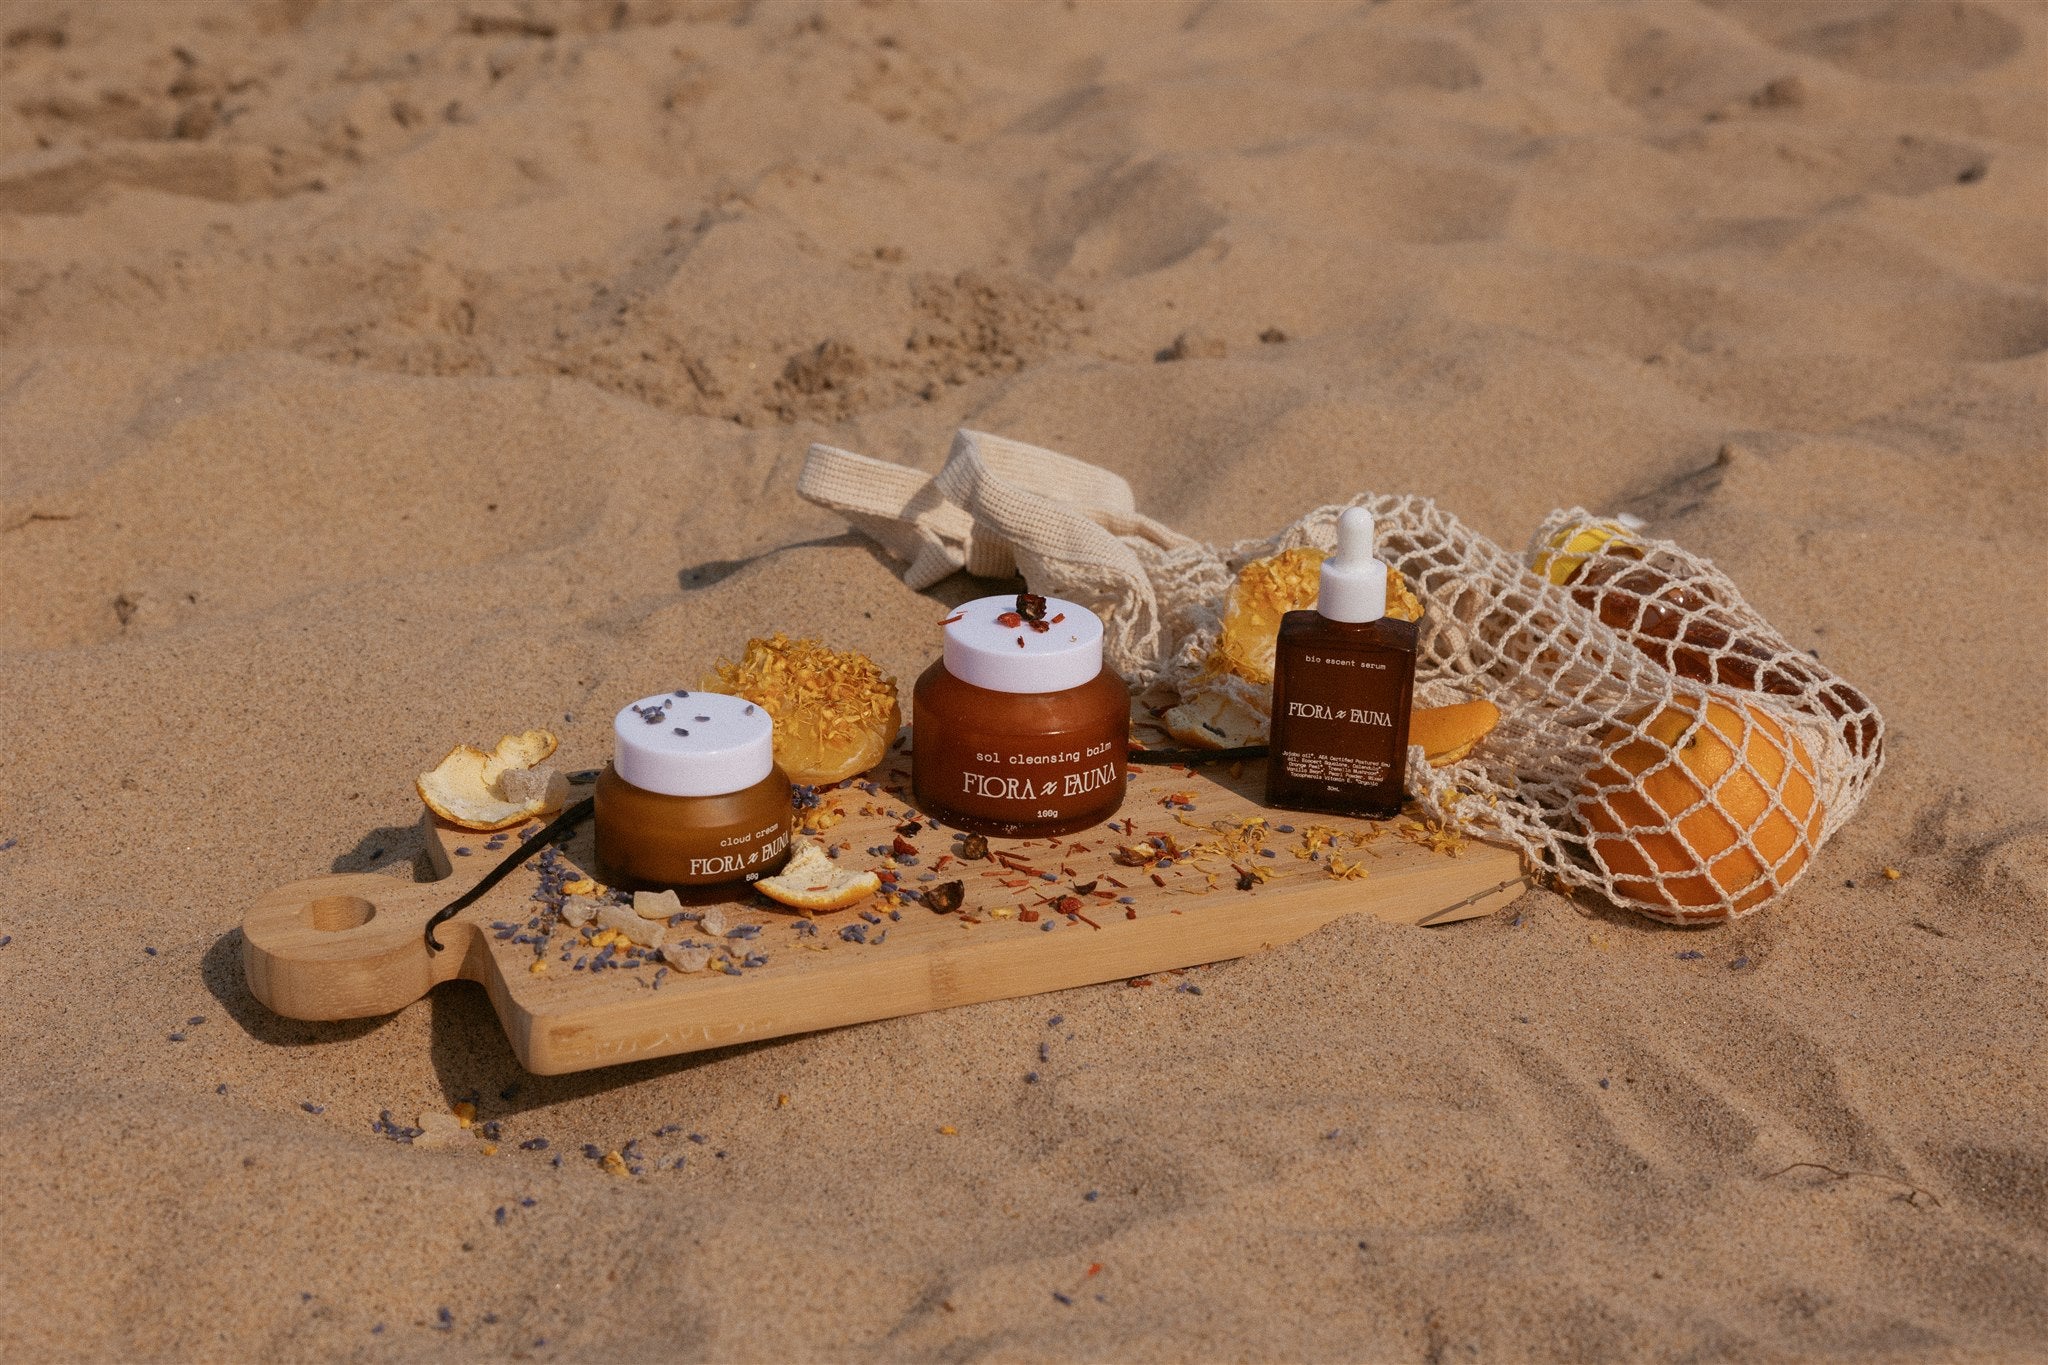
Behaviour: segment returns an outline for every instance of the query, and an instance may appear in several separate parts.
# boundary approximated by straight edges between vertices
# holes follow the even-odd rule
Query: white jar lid
[[[1102,670],[1102,622],[1092,611],[1068,600],[1046,597],[1042,631],[1019,619],[1017,595],[978,598],[956,608],[943,628],[943,659],[947,672],[960,681],[994,691],[1029,694],[1063,691],[1091,682]]]
[[[679,796],[714,796],[741,791],[763,780],[774,770],[772,721],[766,711],[740,697],[702,691],[679,691],[646,697],[621,709],[615,716],[615,771],[629,785],[660,794]]]

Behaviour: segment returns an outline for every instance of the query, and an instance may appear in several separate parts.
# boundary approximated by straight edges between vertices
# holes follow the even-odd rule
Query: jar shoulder
[[[618,775],[614,766],[608,763],[600,772],[593,792],[600,808],[630,819],[643,815],[665,819],[682,818],[707,825],[752,819],[760,812],[789,808],[791,785],[780,765],[772,766],[768,775],[753,785],[735,792],[703,796],[679,796],[653,792],[633,785]]]
[[[1287,612],[1283,615],[1276,645],[1280,647],[1305,646],[1313,643],[1329,649],[1386,650],[1414,653],[1419,636],[1419,623],[1385,616],[1374,621],[1358,623],[1331,621],[1312,609]]]
[[[939,718],[949,724],[978,723],[1007,727],[1042,728],[1048,723],[1073,724],[1078,718],[1128,717],[1129,689],[1117,674],[1106,668],[1082,686],[1051,693],[1010,693],[980,687],[955,678],[937,659],[920,676],[914,688],[912,720]]]

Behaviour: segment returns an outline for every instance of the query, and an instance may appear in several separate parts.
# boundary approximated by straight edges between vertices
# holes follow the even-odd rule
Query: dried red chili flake
[[[1084,914],[1077,911],[1073,913],[1073,918],[1087,925],[1093,929],[1100,930],[1101,925]]]
[[[1016,602],[1016,611],[1024,620],[1032,622],[1042,622],[1046,619],[1047,605],[1046,600],[1043,596],[1027,593],[1018,595]]]
[[[1156,886],[1163,887],[1167,884],[1163,875],[1156,872],[1151,874],[1151,879]]]
[[[1023,623],[1023,618],[1017,612],[1005,612],[998,615],[995,622],[1001,627],[1013,629],[1020,627]]]
[[[924,904],[935,913],[943,914],[958,910],[964,901],[964,885],[959,879],[936,884],[923,892],[922,897]]]
[[[965,613],[956,613],[938,622],[943,627],[955,623],[963,619]]]
[[[1024,637],[1020,635],[1016,638],[1016,642],[1019,648],[1024,648],[1026,644]]]
[[[964,860],[986,860],[989,856],[989,847],[985,836],[977,834],[967,834],[962,837],[960,857]]]
[[[1050,617],[1050,624],[1058,624],[1064,621],[1065,617],[1063,612]]]
[[[918,851],[917,846],[909,839],[899,834],[892,840],[892,851],[898,855],[915,855]]]
[[[1075,914],[1084,908],[1084,904],[1077,896],[1061,896],[1055,903],[1055,908],[1065,914]]]
[[[949,854],[945,854],[940,856],[933,865],[933,872],[943,871],[950,863],[954,861],[953,855]]]
[[[1037,923],[1040,919],[1039,911],[1032,909],[1022,909],[1017,912],[1017,920],[1022,923]]]
[[[1047,622],[1041,621],[1032,621],[1027,623],[1030,630],[1036,633],[1047,633],[1051,628]]]
[[[1135,907],[1127,907],[1125,913],[1127,920],[1134,920],[1138,917]]]

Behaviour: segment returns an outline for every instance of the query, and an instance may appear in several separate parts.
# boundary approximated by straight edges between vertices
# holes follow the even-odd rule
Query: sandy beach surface
[[[0,1278],[0,1353],[13,1360],[138,1358],[1771,1360],[2048,1359],[2048,864],[2044,358],[2048,353],[2048,11],[1990,0],[1600,4],[818,3],[736,0],[150,3],[11,0],[0,7]],[[1192,973],[1201,993],[1104,986],[549,1080],[522,1074],[479,988],[454,985],[390,1019],[318,1026],[273,1018],[247,992],[236,925],[258,891],[332,870],[406,873],[423,847],[411,778],[456,743],[551,724],[572,767],[604,761],[611,711],[779,628],[866,651],[907,684],[931,655],[934,602],[793,486],[809,440],[935,469],[959,424],[1049,445],[1121,471],[1147,512],[1209,539],[1257,535],[1360,490],[1423,492],[1515,548],[1554,505],[1630,511],[1724,565],[1784,631],[1870,692],[1893,724],[1888,772],[1791,898],[1734,926],[1685,932],[1538,891],[1501,916],[1425,932],[1354,917],[1281,951]],[[497,1155],[405,1147],[370,1130],[473,1095],[504,1136]],[[632,1141],[673,1167],[615,1179],[579,1153]]]

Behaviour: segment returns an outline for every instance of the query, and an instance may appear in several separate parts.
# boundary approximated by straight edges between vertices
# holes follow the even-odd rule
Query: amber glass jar
[[[957,609],[944,626],[943,655],[920,676],[913,695],[913,790],[919,808],[946,825],[985,835],[1030,838],[1070,834],[1109,819],[1119,811],[1125,794],[1130,697],[1123,681],[1102,666],[1102,623],[1091,611],[1067,601],[1026,596],[981,598]]]
[[[615,758],[600,775],[595,790],[596,850],[600,873],[614,885],[632,889],[675,889],[689,900],[724,893],[777,871],[788,858],[791,820],[790,784],[772,757],[772,722],[765,712],[740,698],[713,693],[682,691],[646,698],[621,710],[615,718]]]

